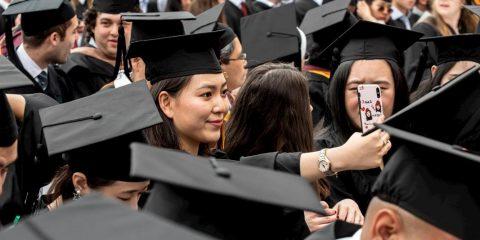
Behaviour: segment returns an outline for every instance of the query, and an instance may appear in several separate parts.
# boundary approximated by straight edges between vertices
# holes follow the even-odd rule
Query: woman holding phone
[[[334,44],[340,57],[338,67],[335,72],[330,87],[327,102],[332,112],[332,125],[316,133],[316,148],[326,150],[328,158],[329,148],[341,146],[353,135],[361,133],[361,127],[360,112],[357,91],[359,84],[377,84],[381,90],[381,98],[384,117],[387,118],[408,104],[408,93],[405,80],[398,62],[403,50],[416,41],[422,35],[409,31],[371,22],[361,21],[344,34]],[[331,188],[331,194],[327,202],[333,204],[347,198],[352,199],[357,203],[364,214],[371,199],[370,190],[372,185],[380,171],[378,168],[364,171],[345,171],[340,173],[335,177],[328,178]],[[381,156],[387,154],[391,147],[388,134],[378,130],[364,137],[371,137],[370,140],[378,144]],[[397,44],[398,36],[403,36],[403,43]],[[362,38],[364,32],[368,32],[369,38]],[[357,152],[348,152],[354,159]],[[382,46],[382,48],[376,48],[372,46]]]

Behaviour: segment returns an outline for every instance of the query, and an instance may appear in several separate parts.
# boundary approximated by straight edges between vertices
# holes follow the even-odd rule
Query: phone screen
[[[379,121],[378,120],[383,114],[383,108],[381,96],[381,89],[378,85],[374,84],[362,84],[357,87],[359,107],[360,118],[362,129],[364,133],[373,128],[375,123]]]

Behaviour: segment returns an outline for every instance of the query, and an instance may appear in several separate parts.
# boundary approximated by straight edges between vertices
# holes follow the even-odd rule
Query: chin
[[[221,136],[220,132],[216,133],[210,132],[211,133],[206,133],[202,136],[205,136],[201,139],[205,140],[200,142],[213,143],[214,143],[218,142]]]

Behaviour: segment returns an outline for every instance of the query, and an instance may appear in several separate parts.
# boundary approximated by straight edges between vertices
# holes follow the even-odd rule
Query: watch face
[[[319,165],[321,171],[323,172],[327,172],[329,169],[329,163],[325,161],[321,161],[320,163],[320,167]]]

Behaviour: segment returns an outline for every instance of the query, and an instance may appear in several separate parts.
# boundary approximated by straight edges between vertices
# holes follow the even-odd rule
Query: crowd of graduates
[[[1,17],[0,96],[0,239],[304,239],[308,240],[351,239],[480,239],[480,191],[475,177],[480,167],[480,35],[478,29],[480,6],[466,0],[191,0],[0,0]],[[369,89],[377,90],[371,96],[364,93]]]

